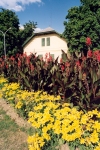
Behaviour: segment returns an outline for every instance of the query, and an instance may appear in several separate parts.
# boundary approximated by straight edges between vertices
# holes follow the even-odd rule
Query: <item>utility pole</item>
[[[11,28],[12,27],[9,28],[4,32],[0,30],[0,31],[3,35],[4,39],[4,44],[3,42],[4,46],[4,51],[5,61],[6,59],[6,47],[5,36],[9,29],[10,31]]]

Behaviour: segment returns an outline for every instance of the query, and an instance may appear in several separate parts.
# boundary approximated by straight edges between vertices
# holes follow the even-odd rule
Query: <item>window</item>
[[[54,54],[50,54],[50,55],[52,58],[53,60],[54,58]]]
[[[42,46],[45,46],[45,38],[42,38]]]
[[[47,38],[46,39],[46,46],[50,46],[50,37],[49,37]],[[42,46],[45,46],[45,38],[42,38]]]
[[[45,39],[47,40],[46,43],[47,41],[47,46],[50,46],[50,38]]]
[[[64,60],[65,55],[63,52],[61,55],[62,60],[63,58]]]
[[[39,58],[43,58],[43,55],[41,54],[37,56],[39,56]]]

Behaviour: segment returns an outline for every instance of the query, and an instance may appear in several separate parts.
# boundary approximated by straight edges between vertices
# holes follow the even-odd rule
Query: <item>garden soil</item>
[[[23,127],[28,128],[32,126],[25,120],[20,117],[16,112],[13,107],[9,104],[7,104],[7,103],[4,99],[0,99],[0,107],[5,111],[8,116],[10,116],[10,118],[16,122],[20,127]],[[20,131],[15,135],[14,136],[12,132],[11,134],[13,135],[9,137],[12,137],[9,142],[13,143],[11,145],[11,147],[8,148],[10,149],[6,148],[8,149],[2,149],[1,146],[2,148],[3,139],[0,139],[0,150],[22,150],[27,150],[27,148],[21,149],[20,148],[18,149],[18,146],[23,143],[26,142],[27,138],[27,134],[25,134],[25,132]],[[70,150],[67,144],[65,144],[63,145],[58,149],[61,150]],[[14,149],[12,147],[12,145],[14,146],[13,144],[15,141],[15,145]],[[79,150],[77,147],[75,150]],[[1,116],[0,116],[1,119],[3,117]],[[17,137],[17,141],[16,139]]]
[[[5,111],[7,115],[11,117],[11,119],[15,121],[20,127],[24,127],[28,128],[32,126],[25,120],[18,115],[14,109],[10,104],[6,104],[8,103],[3,99],[0,99],[0,107]]]
[[[19,129],[17,132],[16,132],[5,130],[4,130],[3,134],[1,131],[0,134],[0,150],[28,150],[27,143],[27,137],[28,137],[27,133]],[[5,111],[8,116],[10,116],[11,119],[20,127],[25,127],[23,128],[28,129],[32,126],[30,124],[18,115],[12,106],[9,105],[11,104],[7,104],[7,103],[4,99],[0,99],[0,108]],[[0,116],[0,120],[3,119],[3,115],[1,113]],[[2,135],[6,134],[5,135],[5,136]]]

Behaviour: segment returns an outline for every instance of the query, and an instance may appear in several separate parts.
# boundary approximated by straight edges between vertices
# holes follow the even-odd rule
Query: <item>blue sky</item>
[[[15,12],[19,19],[20,24],[22,25],[30,21],[38,22],[36,23],[38,24],[37,26],[38,28],[43,29],[49,27],[49,26],[56,30],[57,32],[62,33],[64,31],[64,27],[63,23],[66,19],[65,18],[68,12],[68,10],[72,7],[81,5],[80,4],[80,0],[5,0],[0,1],[0,7],[1,7],[15,11]]]

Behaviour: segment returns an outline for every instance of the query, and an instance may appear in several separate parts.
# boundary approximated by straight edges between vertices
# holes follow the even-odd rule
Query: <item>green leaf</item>
[[[58,67],[54,64],[55,65],[51,68],[50,73],[54,74],[54,72],[58,70]]]
[[[66,53],[62,50],[61,49],[62,53],[62,58],[65,63],[68,59],[69,61],[68,55],[67,57],[67,53]]]
[[[25,76],[20,70],[19,72],[21,76],[24,80],[26,84],[26,86],[30,88],[30,85],[28,80]]]
[[[59,139],[59,145],[65,144],[62,142],[65,142],[61,139]]]

